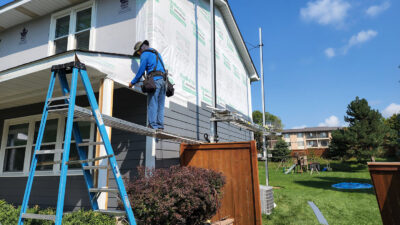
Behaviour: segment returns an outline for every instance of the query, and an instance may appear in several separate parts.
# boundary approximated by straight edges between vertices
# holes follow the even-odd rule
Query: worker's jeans
[[[166,92],[165,83],[164,79],[159,79],[154,81],[156,86],[156,90],[152,93],[148,93],[148,118],[149,124],[152,128],[157,129],[163,129],[164,127],[164,109]]]

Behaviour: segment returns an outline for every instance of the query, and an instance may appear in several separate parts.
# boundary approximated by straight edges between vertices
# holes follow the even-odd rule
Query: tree
[[[289,154],[290,156],[290,152],[288,144],[281,138],[280,137],[276,144],[274,148],[272,153],[273,155],[273,159],[280,160],[287,157]]]
[[[270,124],[272,125],[274,129],[278,131],[282,130],[283,127],[281,119],[279,117],[268,112],[265,112],[265,120],[267,125]],[[255,111],[252,112],[253,122],[261,126],[262,126],[263,121],[262,118],[262,112],[261,112],[257,110]]]
[[[352,143],[349,137],[348,133],[347,128],[342,128],[344,129],[336,130],[332,131],[332,139],[330,143],[328,154],[329,159],[330,158],[338,158],[342,160],[347,160],[350,156],[347,152],[346,150],[351,148],[351,143]]]
[[[389,151],[392,150],[395,152],[400,153],[399,151],[400,145],[400,114],[393,114],[392,116],[384,120],[385,125],[392,129],[392,135],[388,136],[386,139],[385,146]]]
[[[265,118],[266,124],[271,124],[274,126],[274,130],[279,131],[281,131],[283,127],[281,119],[279,117],[272,114],[268,112],[265,112]],[[262,116],[262,112],[261,112],[257,110],[252,112],[253,123],[260,125],[261,127],[263,124]],[[262,152],[263,151],[262,147],[263,143],[262,134],[261,132],[255,132],[254,135],[254,137],[257,142],[257,148],[259,152]]]
[[[384,119],[379,111],[371,109],[366,99],[361,99],[358,97],[348,105],[344,120],[349,123],[349,127],[340,131],[336,131],[332,133],[332,140],[330,146],[330,156],[338,156],[345,159],[352,157],[356,157],[358,161],[365,161],[369,159],[374,160],[378,153],[378,150],[382,149],[385,145],[392,142],[393,130],[384,124]]]

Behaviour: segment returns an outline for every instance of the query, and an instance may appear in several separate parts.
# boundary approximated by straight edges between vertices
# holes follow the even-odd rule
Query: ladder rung
[[[84,170],[99,169],[108,169],[108,166],[106,165],[100,165],[96,166],[84,166],[83,168]]]
[[[78,146],[80,147],[94,145],[102,145],[105,143],[103,142],[82,142],[84,143],[79,143]]]
[[[117,216],[121,216],[126,214],[126,212],[125,211],[117,210],[104,210],[98,209],[100,210],[95,210],[93,211],[108,215]]]
[[[36,152],[36,155],[50,154],[63,153],[63,149],[56,149],[54,150],[40,150]]]
[[[102,156],[90,159],[82,160],[76,160],[67,162],[67,164],[81,164],[87,162],[91,162],[100,160],[112,157],[115,155],[112,154],[110,155]]]
[[[49,102],[61,100],[68,99],[70,98],[70,95],[66,95],[68,96],[63,96],[51,98],[50,97]]]
[[[115,193],[119,193],[119,190],[118,189],[106,188],[89,188],[89,192],[104,192]]]
[[[68,108],[69,106],[69,104],[58,104],[56,105],[52,105],[48,106],[48,108],[49,112],[54,111],[60,110],[61,109]]]
[[[22,218],[27,219],[31,219],[48,220],[55,221],[56,217],[55,215],[51,215],[37,214],[28,213],[24,213],[23,215],[22,213]]]

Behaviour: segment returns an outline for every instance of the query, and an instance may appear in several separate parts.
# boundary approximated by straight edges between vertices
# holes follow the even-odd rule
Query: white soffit
[[[5,5],[0,8],[0,29],[7,29],[14,26],[37,18],[51,13],[64,8],[68,6],[76,4],[86,0],[20,0]]]
[[[4,71],[0,71],[0,109],[9,108],[24,105],[42,102],[45,100],[51,73],[50,67],[53,65],[68,63],[75,60],[75,53],[79,60],[86,65],[87,71],[91,81],[94,90],[96,93],[99,87],[100,79],[107,77],[117,82],[118,87],[127,86],[129,81],[134,75],[131,69],[132,59],[130,56],[103,53],[97,52],[70,51],[61,54],[49,57],[26,64],[9,69]],[[61,93],[58,82],[56,82],[55,93],[53,96],[60,96]],[[80,83],[77,90],[85,90]],[[116,74],[120,74],[118,77]]]

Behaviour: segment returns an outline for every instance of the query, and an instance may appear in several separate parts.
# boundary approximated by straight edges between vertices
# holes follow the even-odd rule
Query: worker
[[[148,105],[148,127],[153,129],[157,129],[164,130],[164,111],[166,92],[165,74],[165,70],[163,60],[160,54],[154,49],[149,47],[149,43],[147,40],[136,42],[134,49],[134,56],[140,56],[140,65],[137,73],[133,80],[129,84],[129,88],[139,82],[145,71],[147,72],[147,76],[154,79],[154,83],[156,88],[155,91],[148,93],[147,103]]]

